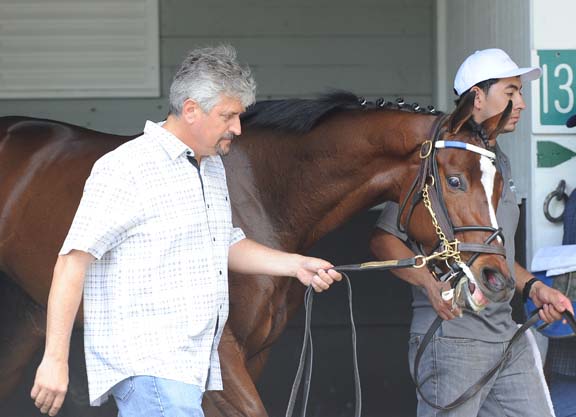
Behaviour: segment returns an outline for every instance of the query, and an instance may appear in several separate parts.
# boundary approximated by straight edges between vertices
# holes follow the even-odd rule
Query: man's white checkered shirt
[[[241,230],[233,227],[224,167],[219,156],[203,157],[200,166],[201,183],[198,171],[185,157],[192,150],[160,125],[147,121],[143,135],[119,147],[97,161],[85,186],[83,196],[69,233],[60,252],[64,255],[73,249],[89,252],[97,258],[87,272],[84,289],[85,350],[91,405],[98,405],[105,401],[113,385],[130,376],[150,375],[198,385],[203,389],[223,389],[217,348],[228,313],[228,293],[227,266],[229,246],[246,237]]]

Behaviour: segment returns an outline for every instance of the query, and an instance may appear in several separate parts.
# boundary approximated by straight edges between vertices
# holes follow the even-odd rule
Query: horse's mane
[[[403,99],[397,99],[394,103],[379,99],[375,103],[366,101],[365,99],[347,91],[336,91],[322,95],[316,99],[292,99],[260,101],[249,107],[242,117],[242,125],[246,127],[251,126],[258,126],[300,133],[307,133],[325,117],[343,111],[357,110],[371,108],[396,109],[422,113],[439,114],[433,108],[423,109],[416,103],[411,105],[404,103]]]
[[[349,110],[361,109],[362,105],[357,96],[351,93],[342,91],[326,94],[316,99],[296,99],[274,100],[261,101],[249,107],[246,112],[242,116],[242,122],[243,126],[259,126],[303,133],[310,131],[323,117],[340,111]]]

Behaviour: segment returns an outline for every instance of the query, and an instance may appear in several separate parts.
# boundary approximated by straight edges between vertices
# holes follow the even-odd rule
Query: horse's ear
[[[504,111],[484,121],[482,124],[490,143],[494,143],[495,140],[498,135],[506,125],[510,116],[513,104],[512,105],[512,101],[509,101],[507,106]]]
[[[476,93],[474,90],[470,90],[461,98],[459,103],[455,110],[451,114],[448,125],[449,131],[453,134],[457,134],[466,121],[471,117],[474,106],[475,96],[476,98]]]

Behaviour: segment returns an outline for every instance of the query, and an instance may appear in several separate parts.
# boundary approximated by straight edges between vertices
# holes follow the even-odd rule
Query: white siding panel
[[[0,5],[0,97],[58,97],[155,96],[159,94],[158,37],[158,9],[157,0],[136,0],[106,1],[86,0],[68,1],[36,0],[1,0]]]

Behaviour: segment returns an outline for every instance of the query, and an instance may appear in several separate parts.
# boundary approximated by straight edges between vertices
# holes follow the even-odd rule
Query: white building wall
[[[343,0],[296,0],[289,2],[274,0],[249,0],[241,2],[226,0],[197,1],[183,0],[160,0],[160,51],[161,97],[141,98],[34,99],[0,100],[0,115],[25,115],[60,120],[99,130],[123,134],[140,132],[145,119],[161,120],[167,113],[166,94],[173,74],[186,52],[194,47],[219,43],[230,43],[238,48],[240,59],[252,66],[258,85],[258,99],[290,97],[310,97],[330,89],[345,89],[370,98],[383,96],[389,100],[401,95],[408,101],[427,105],[432,104],[432,94],[434,58],[433,23],[434,0],[358,0],[354,2]]]

